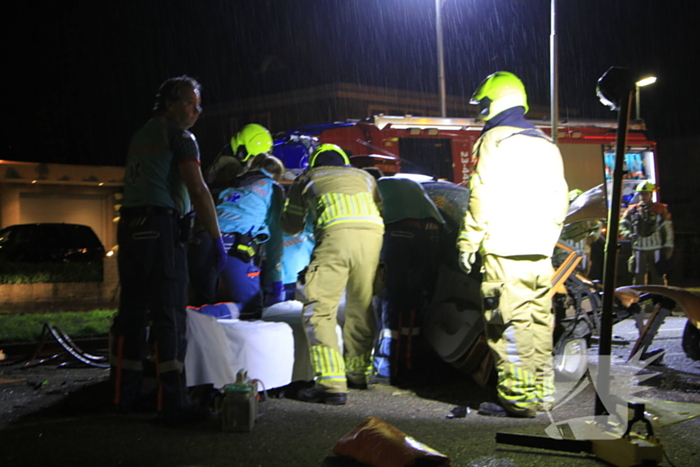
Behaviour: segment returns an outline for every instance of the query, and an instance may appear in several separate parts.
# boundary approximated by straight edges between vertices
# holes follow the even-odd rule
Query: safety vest
[[[625,213],[620,223],[620,231],[622,235],[632,240],[632,249],[639,251],[651,251],[658,250],[662,248],[673,248],[674,244],[674,235],[671,217],[666,205],[662,203],[653,203],[650,205],[639,203],[630,206]]]

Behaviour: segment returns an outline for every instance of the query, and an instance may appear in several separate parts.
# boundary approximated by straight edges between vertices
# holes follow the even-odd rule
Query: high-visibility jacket
[[[294,235],[300,233],[304,228],[308,212],[313,223],[316,236],[327,230],[348,227],[375,230],[383,232],[383,220],[380,214],[381,198],[375,179],[366,171],[352,167],[342,166],[320,166],[304,172],[295,179],[290,188],[282,217],[282,227],[288,233]]]
[[[620,232],[623,236],[632,240],[632,250],[639,251],[651,251],[674,247],[674,232],[670,213],[668,212],[667,205],[662,203],[654,203],[647,205],[640,203],[629,206],[625,212],[620,223]]]
[[[470,201],[458,242],[459,251],[470,253],[479,251],[500,256],[539,255],[550,257],[560,234],[568,208],[568,188],[565,180],[561,155],[555,144],[540,130],[503,126],[490,129],[481,136],[475,146],[477,165],[470,181]]]

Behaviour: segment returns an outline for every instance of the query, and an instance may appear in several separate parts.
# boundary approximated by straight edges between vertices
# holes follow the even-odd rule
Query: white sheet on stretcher
[[[294,363],[294,341],[291,327],[286,323],[278,322],[222,320],[188,309],[188,321],[187,332],[188,346],[185,363],[187,385],[213,384],[215,388],[220,388],[235,381],[237,372],[245,369],[249,377],[260,381],[259,390],[263,386],[268,389],[284,386],[291,382]]]
[[[308,341],[302,320],[302,312],[303,304],[295,300],[290,300],[273,305],[264,309],[262,313],[262,320],[270,322],[285,322],[291,327],[294,337],[294,347],[295,357],[292,381],[310,381],[314,379],[314,372],[310,357]],[[336,325],[336,332],[340,348],[343,349],[343,344],[342,329],[340,325]],[[338,311],[339,319],[344,318],[344,301],[342,301]]]

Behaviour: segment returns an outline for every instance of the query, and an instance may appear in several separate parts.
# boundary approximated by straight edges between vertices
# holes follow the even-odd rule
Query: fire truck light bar
[[[389,116],[379,115],[374,117],[374,123],[377,128],[381,130],[390,124],[393,129],[411,129],[415,128],[422,129],[453,130],[459,130],[477,124],[477,119],[461,118],[418,117],[408,116]]]

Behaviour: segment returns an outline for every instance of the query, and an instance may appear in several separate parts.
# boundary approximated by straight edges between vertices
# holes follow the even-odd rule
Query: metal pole
[[[635,88],[636,114],[636,120],[640,120],[640,86],[635,84]]]
[[[602,401],[609,400],[610,372],[610,359],[611,351],[615,285],[617,258],[619,249],[618,238],[623,169],[626,145],[628,122],[630,116],[632,91],[623,97],[619,107],[617,137],[612,186],[611,206],[608,212],[606,241],[605,246],[603,280],[603,296],[601,325],[599,343],[599,362],[596,391],[595,414],[600,415],[609,414]]]
[[[559,105],[558,104],[558,65],[557,58],[558,52],[557,48],[556,25],[556,0],[551,0],[551,25],[550,48],[550,94],[551,116],[551,136],[555,144],[557,143],[558,135]]]
[[[442,26],[441,9],[441,2],[444,0],[435,0],[436,12],[436,31],[437,37],[438,59],[438,75],[441,113],[441,117],[446,117],[446,95],[445,80],[444,63],[443,40]]]

